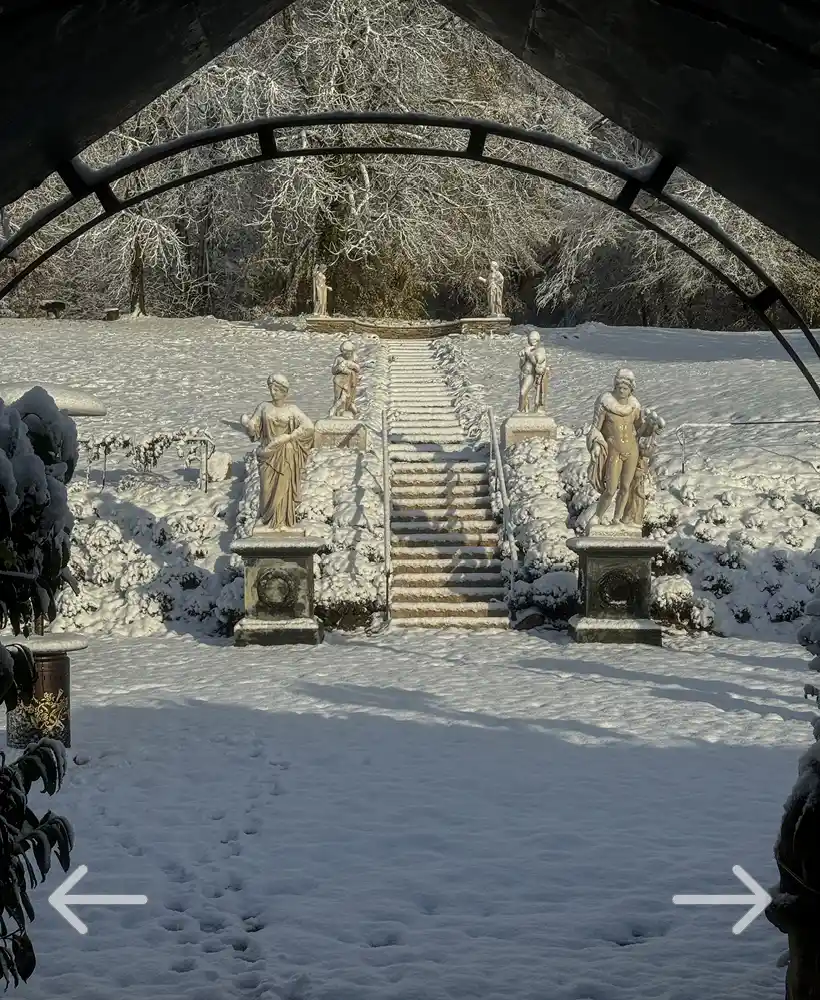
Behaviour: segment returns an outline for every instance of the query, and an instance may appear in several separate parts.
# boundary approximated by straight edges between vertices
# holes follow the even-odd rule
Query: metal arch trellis
[[[659,155],[645,167],[632,168],[550,133],[471,118],[380,112],[333,113],[265,118],[197,131],[141,150],[96,170],[77,157],[56,169],[70,193],[36,213],[11,236],[0,243],[0,260],[12,258],[23,243],[82,201],[94,196],[102,210],[46,249],[0,287],[0,301],[43,263],[101,222],[172,189],[223,172],[260,163],[296,157],[339,155],[398,155],[464,159],[537,177],[591,198],[623,214],[680,249],[707,270],[755,314],[773,334],[820,401],[820,385],[770,314],[775,304],[786,310],[819,360],[820,345],[794,305],[750,255],[713,220],[665,190],[676,165],[670,158]],[[310,127],[354,125],[411,126],[467,132],[467,142],[459,148],[387,145],[338,145],[279,148],[276,132]],[[142,169],[192,149],[255,135],[259,151],[251,155],[239,156],[173,178],[123,199],[112,189],[112,184]],[[738,260],[759,283],[758,291],[750,295],[719,267],[637,209],[635,202],[644,193],[698,227]],[[582,162],[623,182],[618,192],[612,196],[530,164],[487,154],[485,145],[490,137],[511,140],[550,150]]]

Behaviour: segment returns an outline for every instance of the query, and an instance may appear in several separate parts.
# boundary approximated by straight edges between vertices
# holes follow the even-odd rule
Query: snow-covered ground
[[[76,863],[90,868],[81,892],[146,893],[150,902],[143,908],[81,908],[90,933],[83,939],[46,906],[47,886],[34,893],[40,909],[32,932],[41,960],[32,982],[18,992],[26,1000],[301,998],[308,1000],[704,1000],[770,1000],[781,993],[782,972],[774,967],[785,940],[762,918],[738,939],[730,931],[739,909],[673,907],[674,893],[740,891],[730,869],[738,863],[768,886],[776,878],[771,853],[782,803],[795,774],[798,746],[809,743],[808,708],[799,696],[805,663],[796,647],[735,640],[672,639],[664,650],[574,646],[559,636],[404,634],[332,638],[318,649],[244,650],[182,638],[100,641],[73,660],[75,754],[83,754],[55,803],[77,827]]]
[[[105,418],[77,418],[79,434],[110,431],[140,435],[161,427],[179,429],[194,426],[208,429],[218,446],[239,458],[247,448],[247,437],[239,423],[240,416],[267,396],[266,379],[271,372],[283,372],[291,381],[291,399],[314,420],[327,414],[333,399],[330,369],[341,339],[294,330],[267,329],[260,325],[222,322],[211,318],[173,320],[149,318],[114,322],[92,321],[0,320],[1,381],[41,380],[67,383],[94,393],[109,407]],[[378,342],[355,337],[363,361]]]
[[[740,891],[730,869],[739,863],[766,886],[776,878],[771,848],[813,712],[801,696],[806,661],[793,639],[799,623],[763,621],[770,597],[814,586],[814,511],[813,432],[754,430],[693,448],[688,482],[677,483],[680,453],[673,431],[683,421],[814,416],[815,403],[770,336],[587,328],[544,333],[551,356],[553,414],[568,429],[588,422],[594,398],[624,361],[639,375],[638,397],[669,420],[659,493],[679,511],[678,537],[693,537],[732,583],[743,584],[748,543],[728,545],[735,530],[760,540],[754,566],[777,553],[756,608],[757,637],[669,636],[664,649],[572,645],[561,633],[332,635],[319,649],[241,650],[182,619],[150,618],[150,636],[99,638],[71,659],[74,743],[67,785],[50,806],[72,819],[78,839],[74,860],[91,870],[78,892],[147,893],[145,908],[82,908],[90,933],[80,938],[45,903],[60,873],[35,892],[38,971],[16,994],[26,1000],[233,1000],[766,1000],[782,994],[782,972],[774,965],[786,941],[762,918],[737,939],[730,932],[740,910],[675,908],[674,893]],[[115,324],[0,321],[4,379],[65,380],[100,395],[111,407],[104,421],[78,421],[82,430],[145,434],[158,427],[207,427],[241,465],[248,446],[237,417],[263,396],[268,370],[291,374],[294,400],[314,418],[329,408],[335,339],[212,321],[144,321]],[[116,569],[116,579],[100,581],[110,617],[122,625],[148,591],[195,594],[213,619],[212,599],[230,576],[227,551],[241,513],[243,483],[234,479],[202,495],[169,457],[153,479],[74,486],[75,502],[88,513],[76,550]],[[373,551],[375,570],[353,579],[355,592],[377,585],[379,530],[375,462],[359,471],[374,493],[359,507],[337,480],[351,456],[314,464],[308,519],[326,524],[351,551]],[[465,339],[452,366],[462,416],[471,421],[482,396],[504,417],[516,407],[518,335],[504,339]],[[563,518],[574,495],[560,484],[584,444],[568,432],[546,462],[519,467],[519,492],[529,493],[546,528],[531,535],[565,554]],[[372,408],[383,406],[383,360],[376,345],[361,345],[376,359]],[[105,631],[105,607],[83,618],[91,631]],[[191,562],[200,585],[185,589]]]

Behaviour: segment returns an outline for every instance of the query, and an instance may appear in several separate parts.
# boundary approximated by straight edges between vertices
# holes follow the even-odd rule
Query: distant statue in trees
[[[535,412],[540,413],[545,412],[549,373],[547,362],[547,353],[540,341],[540,333],[536,330],[530,330],[527,339],[527,345],[519,354],[519,382],[520,386],[518,408],[519,413]]]
[[[634,395],[636,380],[632,371],[622,367],[616,372],[613,390],[602,393],[596,401],[592,425],[586,440],[590,458],[588,474],[591,485],[602,494],[588,526],[608,524],[641,525],[646,499],[646,490],[650,459],[654,448],[656,436],[666,424],[653,409],[644,410]],[[614,499],[615,507],[611,523],[606,518]]]
[[[479,276],[479,280],[487,286],[488,300],[488,316],[493,317],[499,317],[503,316],[503,295],[505,279],[500,269],[497,261],[490,261],[490,270],[487,277]]]
[[[277,374],[269,376],[267,383],[272,401],[261,403],[251,415],[243,414],[240,421],[252,440],[261,442],[256,452],[260,475],[259,522],[273,530],[289,529],[296,526],[296,509],[303,470],[314,441],[314,424],[295,404],[287,402],[290,385],[285,375]]]
[[[328,316],[327,301],[327,293],[333,288],[327,284],[326,267],[325,263],[319,263],[314,266],[313,273],[313,314],[317,316]]]
[[[358,416],[358,410],[356,404],[356,397],[361,369],[360,365],[357,360],[353,343],[346,339],[340,346],[339,353],[333,363],[332,369],[334,393],[334,402],[329,414],[329,418],[340,417],[347,417],[354,418]]]

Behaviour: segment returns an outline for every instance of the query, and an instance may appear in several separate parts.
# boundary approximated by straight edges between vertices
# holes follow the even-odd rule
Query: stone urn
[[[18,645],[27,647],[33,654],[37,674],[33,699],[27,705],[19,704],[15,710],[7,713],[7,746],[20,750],[42,738],[58,739],[66,748],[71,746],[70,675],[70,653],[87,648],[87,640],[82,635],[74,633],[50,633],[45,635],[17,636],[3,636],[3,645]]]

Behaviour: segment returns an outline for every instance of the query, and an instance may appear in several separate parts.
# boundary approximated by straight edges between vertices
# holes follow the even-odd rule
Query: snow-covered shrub
[[[236,506],[228,497],[229,484],[215,484],[208,495],[189,485],[178,485],[138,474],[121,479],[116,488],[92,491],[86,484],[71,484],[70,501],[77,514],[70,566],[78,582],[79,593],[62,592],[54,628],[102,634],[144,635],[174,627],[211,634],[230,632],[224,590],[230,587],[238,572],[229,561],[224,561],[223,539],[230,536]]]
[[[360,417],[373,435],[374,442],[380,439],[382,424],[382,413],[389,405],[390,380],[389,348],[386,342],[378,338],[373,338],[362,353],[362,359],[368,363],[362,367],[361,388],[358,403]]]
[[[651,614],[654,619],[664,624],[696,631],[708,631],[713,627],[715,619],[714,608],[708,599],[696,596],[689,580],[681,576],[664,576],[652,580]]]
[[[39,386],[25,393],[13,406],[5,406],[0,400],[0,572],[0,615],[9,618],[15,632],[31,626],[36,616],[43,615],[52,621],[56,613],[55,596],[64,582],[73,580],[68,568],[73,517],[68,504],[67,488],[76,466],[78,453],[76,428],[72,420],[56,407],[54,400]]]
[[[445,383],[451,389],[453,406],[469,440],[488,440],[489,430],[487,414],[488,405],[483,387],[473,382],[472,366],[459,338],[445,336],[435,339],[432,343],[432,352],[437,365],[441,369]]]
[[[509,449],[504,456],[504,470],[509,494],[511,519],[520,557],[515,575],[508,559],[505,563],[505,577],[509,589],[508,604],[512,612],[522,612],[533,607],[541,613],[546,624],[553,627],[566,627],[567,620],[577,609],[577,583],[575,573],[578,558],[566,546],[570,532],[567,526],[568,515],[559,467],[560,442],[566,439],[567,432],[559,430],[559,440],[532,439],[520,442]],[[491,467],[491,484],[498,504],[495,470]]]

